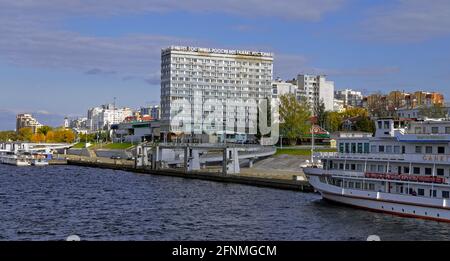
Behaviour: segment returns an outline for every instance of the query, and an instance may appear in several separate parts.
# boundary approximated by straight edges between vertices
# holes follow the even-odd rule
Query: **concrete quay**
[[[239,175],[233,174],[223,175],[222,173],[218,173],[201,171],[193,171],[185,172],[184,169],[154,169],[139,167],[136,168],[133,161],[102,159],[98,158],[92,159],[85,157],[72,157],[67,159],[67,164],[71,165],[96,168],[119,170],[137,173],[154,175],[178,177],[183,178],[206,180],[226,183],[230,183],[264,187],[279,189],[290,190],[305,192],[313,192],[314,190],[307,181],[299,180],[294,180],[294,174],[290,180],[286,178],[282,179],[276,178],[258,177],[255,175]]]

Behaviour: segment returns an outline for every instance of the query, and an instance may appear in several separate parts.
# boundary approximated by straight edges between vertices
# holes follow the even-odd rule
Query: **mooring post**
[[[188,173],[188,165],[189,151],[189,147],[187,144],[185,148],[184,146],[184,172],[187,173]]]
[[[222,173],[223,175],[227,175],[227,154],[228,152],[226,147],[224,147],[223,152],[223,158],[222,169]]]

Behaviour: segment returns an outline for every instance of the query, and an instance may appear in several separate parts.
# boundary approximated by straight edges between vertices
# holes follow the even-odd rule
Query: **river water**
[[[0,240],[63,240],[70,235],[77,235],[83,240],[365,240],[370,235],[378,235],[383,240],[450,240],[450,224],[381,214],[333,204],[322,200],[317,194],[288,191],[206,181],[148,175],[109,170],[70,166],[50,166],[42,168],[32,167],[19,168],[0,164]]]

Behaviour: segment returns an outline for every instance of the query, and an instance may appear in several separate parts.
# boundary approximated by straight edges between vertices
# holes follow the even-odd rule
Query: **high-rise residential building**
[[[291,94],[296,95],[297,93],[298,86],[290,82],[283,81],[279,79],[276,79],[278,80],[272,82],[272,98],[276,98],[275,99],[279,98],[279,96],[287,94]]]
[[[153,105],[155,106],[145,107],[141,107],[140,112],[141,116],[147,115],[151,116],[151,118],[155,120],[159,120],[161,117],[160,111],[160,106],[158,105]]]
[[[88,110],[88,117],[87,126],[90,131],[94,131],[109,130],[112,124],[117,124],[123,122],[127,116],[128,117],[133,116],[133,110],[129,108],[116,108],[113,104],[109,104],[96,107],[92,108]]]
[[[32,132],[35,133],[36,133],[38,129],[42,127],[43,125],[38,122],[35,118],[33,118],[31,114],[18,114],[16,118],[16,132],[19,132],[20,129],[25,128],[31,128]]]
[[[362,92],[353,90],[351,89],[346,89],[342,90],[339,90],[335,91],[334,98],[338,100],[342,100],[343,102],[343,106],[346,107],[362,107],[363,97]]]
[[[299,99],[302,97],[306,98],[306,101],[310,104],[312,112],[316,110],[320,105],[323,102],[326,111],[330,111],[334,110],[334,81],[328,81],[324,75],[315,75],[299,74],[294,82],[297,84],[298,88],[297,95]]]
[[[170,133],[190,135],[195,136],[199,134],[235,133],[256,134],[258,112],[257,102],[262,99],[270,99],[272,94],[273,53],[247,51],[173,46],[162,50],[161,55],[161,131],[165,134]]]

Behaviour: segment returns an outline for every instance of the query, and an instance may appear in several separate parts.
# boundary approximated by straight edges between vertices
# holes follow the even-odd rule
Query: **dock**
[[[197,171],[192,171],[186,172],[182,170],[172,169],[155,169],[140,167],[136,167],[132,164],[128,164],[120,161],[114,162],[103,162],[99,160],[68,159],[66,164],[71,165],[96,168],[118,170],[143,174],[165,176],[212,181],[226,183],[240,184],[254,186],[271,188],[304,192],[314,192],[313,187],[306,181],[291,179],[293,180],[264,178],[247,176],[242,176],[234,174],[223,175],[222,173],[205,172]]]

